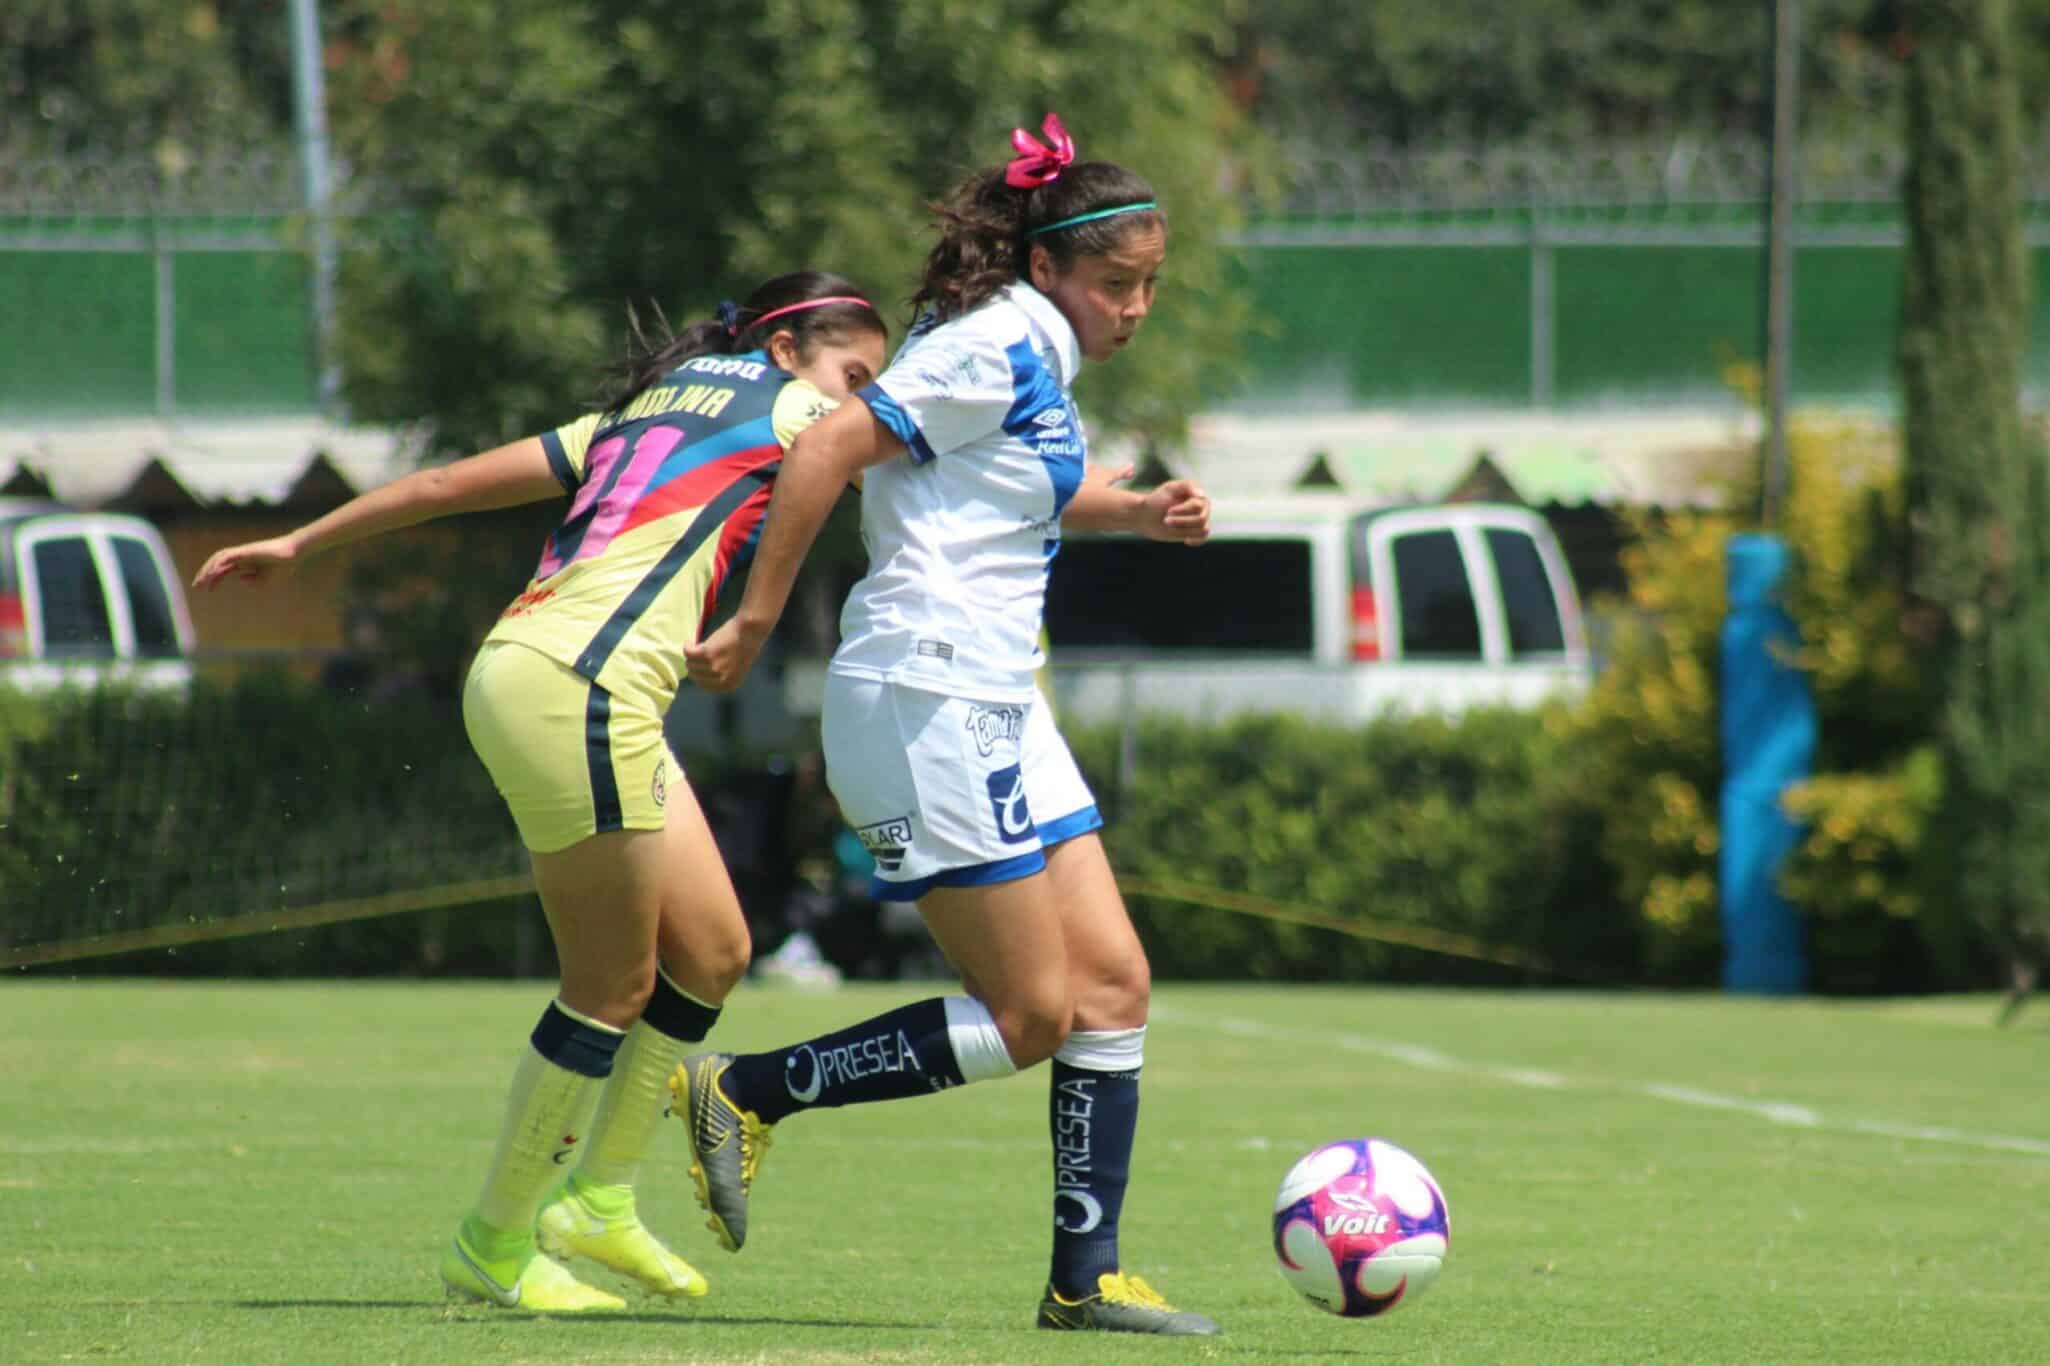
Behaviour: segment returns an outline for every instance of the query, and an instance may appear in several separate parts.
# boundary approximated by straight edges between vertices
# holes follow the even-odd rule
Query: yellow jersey
[[[756,352],[701,356],[685,362],[616,411],[588,414],[541,437],[551,467],[573,499],[564,520],[549,537],[532,580],[502,615],[486,639],[519,643],[549,656],[612,693],[632,693],[665,710],[684,676],[683,648],[699,639],[721,588],[754,551],[780,459],[798,433],[836,407],[835,402]]]

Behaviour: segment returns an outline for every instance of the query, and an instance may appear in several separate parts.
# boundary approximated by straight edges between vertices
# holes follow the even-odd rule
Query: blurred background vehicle
[[[148,521],[118,514],[80,511],[54,501],[0,498],[0,682],[23,689],[119,681],[151,689],[180,689],[191,682],[194,636],[181,585],[163,539]]]
[[[1063,717],[1099,722],[1151,712],[1212,719],[1249,712],[1286,712],[1354,723],[1394,711],[1457,711],[1479,703],[1529,705],[1554,695],[1584,691],[1593,673],[1578,593],[1559,544],[1542,516],[1526,508],[1482,503],[1387,508],[1332,494],[1219,501],[1213,538],[1196,554],[1177,554],[1131,539],[1076,537],[1066,541],[1052,573],[1047,608],[1054,701]]]

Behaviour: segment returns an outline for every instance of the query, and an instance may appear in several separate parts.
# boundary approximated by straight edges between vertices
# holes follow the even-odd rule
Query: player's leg
[[[593,798],[601,787],[614,786],[608,696],[536,652],[518,646],[488,645],[480,653],[464,691],[465,720],[474,746],[505,797],[533,858],[536,884],[562,966],[561,989],[541,1014],[515,1069],[497,1142],[479,1197],[442,1260],[441,1276],[452,1293],[492,1303],[548,1311],[623,1307],[620,1299],[583,1284],[535,1248],[534,1225],[539,1205],[582,1139],[628,1025],[641,1014],[652,984],[662,862],[661,828],[628,828],[617,802],[602,805]]]
[[[691,1044],[702,1041],[717,1021],[724,999],[746,970],[750,942],[744,915],[701,809],[672,754],[662,786],[666,815],[658,932],[659,961],[646,1006],[625,1036],[591,1124],[580,1162],[540,1212],[538,1223],[542,1247],[559,1256],[574,1254],[593,1259],[659,1296],[699,1296],[707,1291],[705,1278],[650,1233],[637,1217],[634,1179],[670,1101],[666,1084]]]
[[[1054,1151],[1053,1246],[1049,1283],[1036,1317],[1039,1327],[1207,1336],[1219,1331],[1212,1319],[1172,1306],[1139,1277],[1123,1269],[1118,1236],[1138,1119],[1150,971],[1096,834],[1090,833],[1069,839],[1047,852],[1048,876],[1060,909],[1075,1011],[1073,1028],[1052,1061],[1049,1119]]]
[[[700,1199],[712,1216],[708,1225],[729,1250],[738,1250],[746,1236],[746,1197],[773,1125],[800,1111],[908,1098],[1007,1075],[1050,1057],[1066,1030],[1069,1012],[1059,921],[1042,872],[998,884],[930,890],[919,906],[944,952],[974,978],[982,995],[927,998],[790,1046],[737,1056],[714,1052],[687,1059],[674,1084],[691,1129]]]
[[[1097,831],[1102,824],[1093,797],[1045,708],[1035,707],[1023,740],[1029,800],[1048,817],[1041,823],[1050,883],[1060,913],[1074,1013],[1072,1029],[1051,1062],[1049,1113],[1054,1171],[1051,1262],[1048,1286],[1039,1309],[1039,1326],[1175,1334],[1214,1334],[1217,1325],[1200,1315],[1175,1310],[1121,1264],[1119,1230],[1139,1112],[1140,1081],[1150,994],[1150,966],[1124,905]]]
[[[724,1246],[736,1250],[745,1237],[745,1200],[771,1125],[798,1110],[902,1098],[1003,1075],[1049,1056],[1065,1034],[1070,1012],[1058,912],[1051,899],[1019,776],[1017,746],[1024,709],[990,707],[909,689],[836,678],[829,680],[824,720],[828,776],[839,804],[877,859],[879,894],[917,902],[944,953],[977,985],[979,995],[923,1000],[827,1035],[769,1052],[743,1055],[705,1054],[688,1060],[676,1083],[691,1128],[699,1192]]]

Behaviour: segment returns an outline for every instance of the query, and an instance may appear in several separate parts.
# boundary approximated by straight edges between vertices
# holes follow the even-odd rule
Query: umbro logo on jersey
[[[1060,407],[1050,407],[1035,415],[1032,420],[1037,425],[1049,429],[1067,424],[1068,416],[1067,411]]]

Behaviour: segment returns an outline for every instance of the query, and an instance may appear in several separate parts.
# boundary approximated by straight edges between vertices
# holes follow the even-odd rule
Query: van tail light
[[[1352,594],[1352,658],[1356,661],[1379,661],[1382,657],[1381,635],[1376,609],[1374,593],[1371,585],[1354,587]]]
[[[0,658],[25,657],[28,653],[28,643],[23,601],[18,594],[0,593]]]

